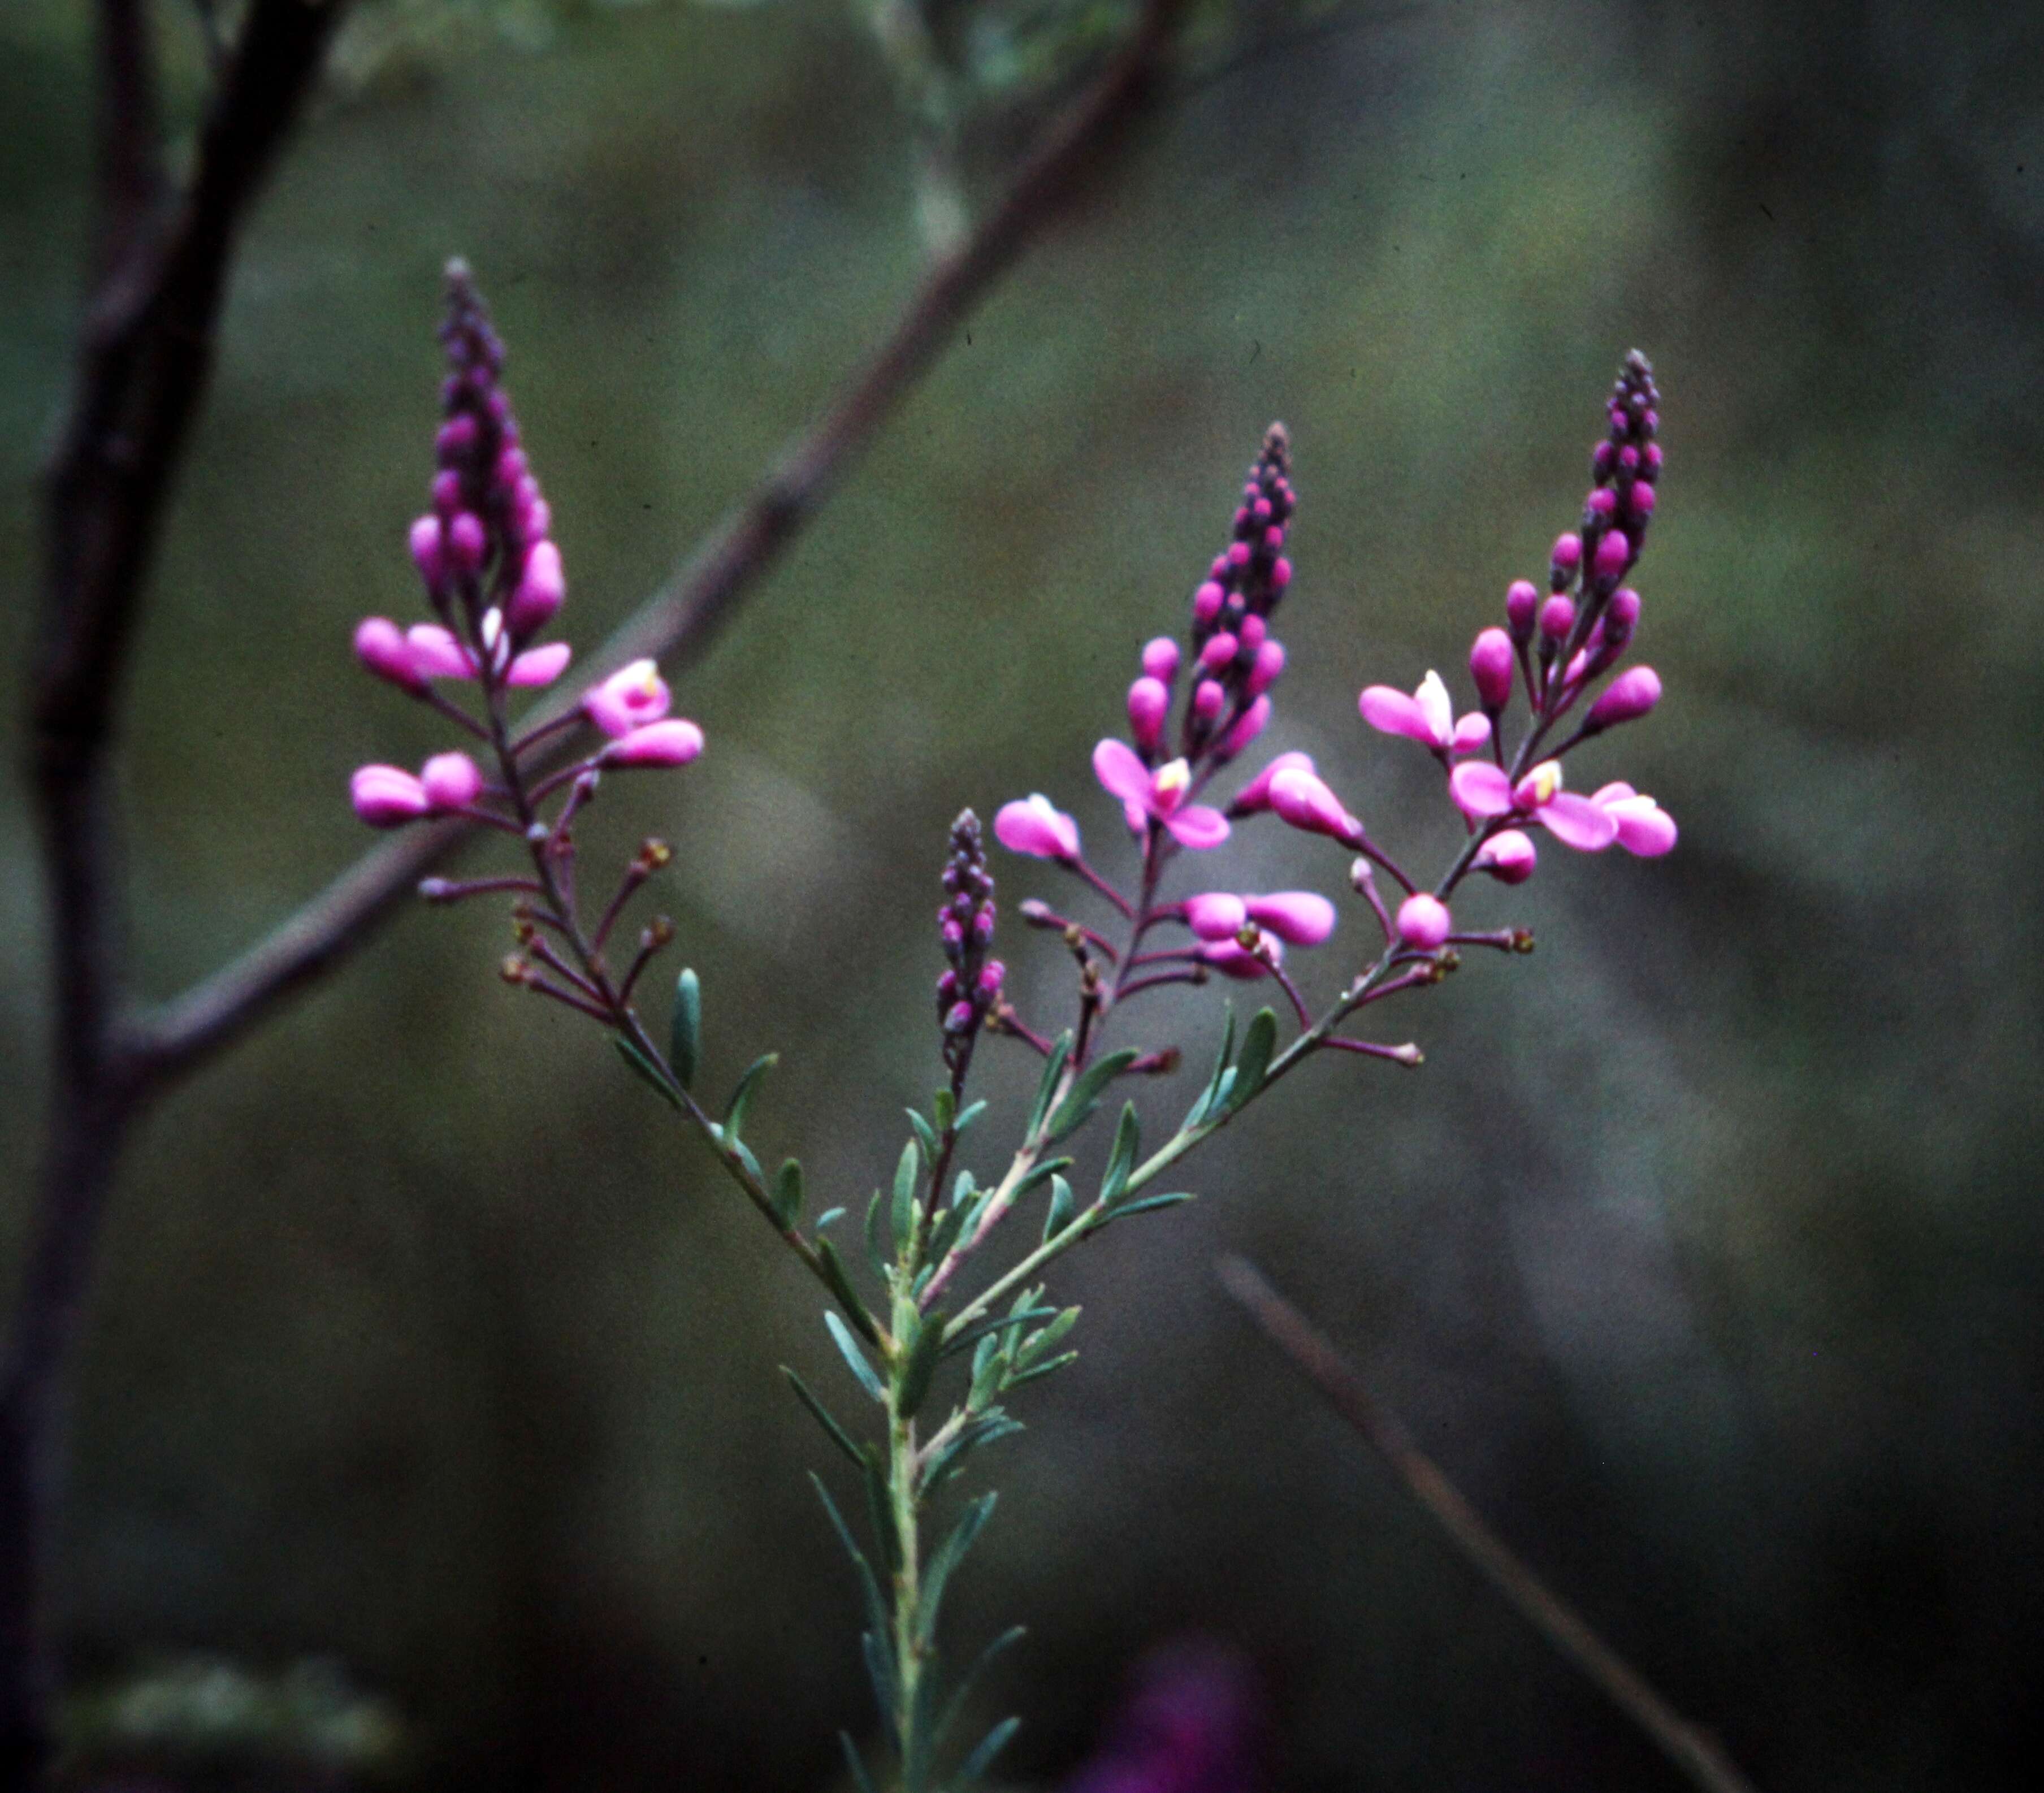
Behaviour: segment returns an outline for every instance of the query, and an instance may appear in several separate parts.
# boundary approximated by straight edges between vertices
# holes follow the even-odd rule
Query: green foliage
[[[744,1122],[755,1094],[767,1073],[779,1062],[778,1053],[769,1053],[759,1057],[743,1074],[728,1105],[722,1123],[724,1138],[733,1146],[738,1145]]]
[[[632,1042],[622,1035],[612,1035],[613,1042],[628,1067],[670,1107],[678,1110],[681,1105],[667,1081],[652,1060]]]
[[[701,992],[699,977],[693,968],[684,968],[678,975],[670,1016],[669,1062],[675,1079],[684,1090],[692,1090],[699,1062],[701,1029]]]
[[[825,1309],[823,1315],[830,1335],[855,1378],[874,1402],[885,1405],[887,1392],[875,1370],[852,1336],[850,1330],[836,1313]]]

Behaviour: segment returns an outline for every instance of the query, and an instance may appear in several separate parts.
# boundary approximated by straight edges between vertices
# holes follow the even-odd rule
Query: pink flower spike
[[[507,624],[514,639],[522,640],[539,632],[559,609],[567,593],[559,550],[550,539],[536,540],[526,556],[523,573],[508,605]]]
[[[1328,938],[1336,924],[1337,916],[1334,904],[1316,893],[1294,890],[1246,897],[1244,904],[1249,918],[1281,939],[1295,946],[1316,946]]]
[[[1470,712],[1457,720],[1452,737],[1452,751],[1458,755],[1480,751],[1489,744],[1492,734],[1492,725],[1489,716],[1480,712]]]
[[[1677,831],[1674,820],[1649,797],[1635,792],[1630,785],[1619,782],[1608,785],[1593,793],[1589,801],[1610,817],[1616,827],[1618,844],[1638,857],[1656,857],[1669,852],[1677,844]]]
[[[1510,778],[1502,769],[1487,762],[1472,760],[1457,765],[1450,776],[1450,796],[1457,806],[1471,820],[1487,820],[1510,813],[1514,807],[1514,797]]]
[[[382,828],[398,827],[427,814],[432,806],[421,779],[398,767],[381,764],[367,764],[358,768],[352,776],[350,784],[351,803],[359,818],[369,826]]]
[[[1397,912],[1396,925],[1400,938],[1408,946],[1425,953],[1439,949],[1452,931],[1452,920],[1448,908],[1431,895],[1420,893],[1406,899]]]
[[[1180,662],[1180,650],[1177,642],[1169,637],[1157,637],[1146,644],[1142,653],[1142,664],[1145,675],[1169,685],[1175,677]]]
[[[1531,838],[1519,830],[1505,830],[1489,838],[1479,850],[1472,863],[1474,868],[1486,872],[1501,882],[1512,886],[1527,881],[1537,865],[1537,853]]]
[[[512,687],[536,688],[550,685],[566,670],[571,657],[571,648],[567,643],[557,642],[517,655],[510,662],[505,681]]]
[[[1480,632],[1471,647],[1469,667],[1483,708],[1493,713],[1502,710],[1509,701],[1512,689],[1515,657],[1509,635],[1502,629],[1493,626]]]
[[[1259,695],[1230,729],[1220,743],[1217,752],[1224,761],[1235,758],[1253,743],[1267,725],[1273,708],[1267,695]]]
[[[1267,951],[1273,961],[1281,962],[1283,950],[1281,943],[1267,936],[1260,936],[1261,952],[1245,949],[1235,940],[1212,942],[1198,949],[1201,960],[1224,975],[1242,981],[1251,981],[1269,975],[1270,969],[1261,954]]]
[[[383,617],[368,617],[361,621],[354,635],[354,651],[366,670],[413,695],[425,695],[428,682],[418,670],[406,636],[394,622]]]
[[[1656,706],[1662,695],[1662,684],[1657,673],[1650,666],[1637,666],[1620,674],[1593,704],[1584,724],[1588,730],[1595,731],[1646,716]]]
[[[1288,768],[1273,778],[1270,787],[1270,805],[1286,823],[1303,831],[1323,834],[1351,846],[1359,843],[1365,835],[1361,821],[1349,813],[1327,785],[1310,771]]]
[[[439,812],[457,811],[473,803],[482,792],[482,775],[473,760],[465,753],[455,751],[434,756],[425,763],[418,783],[433,810]]]
[[[1286,662],[1285,651],[1281,643],[1273,639],[1266,639],[1256,649],[1254,659],[1246,682],[1246,688],[1251,696],[1259,697],[1274,685],[1284,670]]]
[[[1074,818],[1055,808],[1047,797],[1036,793],[1026,800],[1015,800],[1004,805],[995,817],[994,831],[997,839],[1009,850],[1031,856],[1066,862],[1076,860],[1080,851],[1080,834]]]
[[[1128,689],[1127,705],[1132,736],[1138,747],[1146,754],[1154,751],[1158,743],[1170,705],[1170,689],[1158,678],[1147,675],[1135,681]]]
[[[632,730],[604,751],[603,759],[610,765],[640,766],[675,766],[687,764],[700,755],[705,744],[703,732],[697,724],[682,718],[655,721]]]
[[[478,669],[474,656],[448,629],[436,624],[417,624],[408,630],[406,639],[415,669],[425,678],[474,678]]]
[[[1185,905],[1186,923],[1200,939],[1210,942],[1228,940],[1239,934],[1249,914],[1243,898],[1225,893],[1207,893],[1189,898]]]
[[[585,693],[582,706],[594,723],[604,733],[616,740],[666,716],[671,702],[670,693],[654,661],[646,658],[630,663]]]
[[[1228,807],[1237,816],[1260,812],[1270,808],[1270,789],[1272,781],[1284,771],[1297,770],[1312,775],[1315,767],[1310,755],[1297,751],[1279,754],[1247,785]]]

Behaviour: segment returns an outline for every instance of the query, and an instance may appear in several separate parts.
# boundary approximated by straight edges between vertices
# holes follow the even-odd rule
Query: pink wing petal
[[[1268,969],[1260,957],[1233,941],[1212,943],[1200,949],[1200,958],[1227,977],[1247,981],[1268,975]],[[1274,940],[1267,943],[1274,957],[1281,960],[1282,947]]]
[[[1100,782],[1108,792],[1127,804],[1138,805],[1147,813],[1151,792],[1151,774],[1133,749],[1116,738],[1103,739],[1094,749],[1092,764]]]
[[[1201,804],[1192,804],[1181,809],[1164,820],[1165,827],[1182,846],[1197,850],[1217,847],[1228,838],[1231,826],[1219,810]]]
[[[1326,940],[1335,926],[1336,913],[1333,903],[1316,893],[1301,891],[1275,893],[1247,898],[1245,906],[1249,917],[1285,941],[1299,946],[1315,946]]]
[[[1453,749],[1458,754],[1468,754],[1479,751],[1489,744],[1493,732],[1489,719],[1481,712],[1469,712],[1458,720],[1454,726],[1452,741]]]
[[[1558,793],[1539,809],[1535,818],[1563,844],[1579,851],[1596,852],[1608,847],[1617,836],[1618,826],[1609,813],[1589,799],[1576,793],[1564,792]]]
[[[412,651],[415,668],[427,678],[474,678],[478,668],[473,655],[445,628],[435,624],[417,624],[407,632],[406,639]]]
[[[1591,801],[1601,807],[1616,801],[1635,797],[1638,793],[1631,784],[1620,781],[1608,783],[1592,793]]]
[[[1189,898],[1185,904],[1185,919],[1193,932],[1204,941],[1219,941],[1233,938],[1241,929],[1248,912],[1242,897],[1224,893],[1208,893]]]
[[[1486,762],[1470,761],[1457,766],[1450,777],[1450,793],[1458,808],[1471,819],[1486,819],[1509,813],[1514,807],[1511,781],[1502,769]]]
[[[571,655],[571,647],[565,642],[552,643],[520,654],[511,662],[505,681],[514,687],[540,687],[552,683],[567,668]]]
[[[1627,851],[1641,857],[1657,857],[1672,850],[1677,842],[1677,831],[1674,820],[1649,797],[1635,796],[1605,806],[1605,812],[1616,827],[1618,843]]]
[[[1005,804],[997,814],[993,827],[997,838],[1009,850],[1036,857],[1053,859],[1074,856],[1078,850],[1077,827],[1039,794],[1026,800],[1014,800]]]
[[[1301,770],[1310,774],[1315,771],[1311,756],[1302,752],[1290,751],[1277,755],[1239,794],[1230,808],[1239,815],[1259,812],[1270,807],[1270,789],[1272,780],[1288,770]]]
[[[1431,747],[1438,744],[1433,728],[1422,706],[1412,696],[1389,687],[1376,685],[1365,689],[1359,696],[1358,707],[1363,720],[1382,732],[1410,738]]]

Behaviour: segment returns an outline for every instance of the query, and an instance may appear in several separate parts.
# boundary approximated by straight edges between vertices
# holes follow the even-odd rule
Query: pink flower
[[[654,661],[646,658],[630,663],[585,693],[582,705],[588,716],[603,733],[617,740],[666,716],[671,703],[670,693]]]
[[[482,791],[483,780],[479,770],[465,753],[452,752],[429,758],[418,776],[389,765],[370,764],[358,768],[350,780],[351,802],[359,818],[371,827],[393,827],[428,815],[458,811],[473,803]]]
[[[1186,923],[1201,940],[1210,942],[1226,940],[1235,937],[1248,919],[1246,904],[1240,896],[1223,893],[1207,893],[1189,898],[1185,904]]]
[[[1408,897],[1397,912],[1397,927],[1400,939],[1408,946],[1422,951],[1432,952],[1442,946],[1452,930],[1452,920],[1449,909],[1432,896],[1422,893]]]
[[[1230,977],[1247,981],[1268,975],[1272,963],[1281,963],[1284,949],[1279,940],[1259,932],[1256,950],[1246,949],[1233,939],[1208,943],[1198,949],[1198,957],[1205,964]]]
[[[1514,786],[1503,770],[1488,762],[1467,761],[1456,766],[1450,778],[1450,793],[1458,807],[1473,821],[1513,815],[1540,824],[1564,844],[1581,851],[1600,851],[1616,837],[1616,824],[1595,801],[1563,790],[1561,762],[1550,759],[1533,768]]]
[[[1619,674],[1593,705],[1585,721],[1585,730],[1596,731],[1646,716],[1656,706],[1662,695],[1662,681],[1650,666],[1636,666]]]
[[[479,675],[479,662],[474,651],[459,641],[451,631],[438,624],[418,624],[405,632],[415,670],[425,678],[473,678]],[[510,658],[505,675],[505,683],[513,687],[530,688],[547,685],[558,678],[569,663],[572,651],[566,643],[555,643]]]
[[[391,620],[378,616],[366,617],[358,627],[354,637],[354,650],[363,666],[373,674],[414,695],[422,695],[428,689],[428,681],[417,665],[414,655],[403,631]]]
[[[1139,748],[1146,753],[1153,751],[1161,738],[1164,723],[1170,705],[1170,689],[1162,681],[1147,674],[1134,681],[1128,690],[1127,705],[1132,735]]]
[[[1286,770],[1297,770],[1312,774],[1315,766],[1309,754],[1291,751],[1277,756],[1241,791],[1229,807],[1231,813],[1239,816],[1260,812],[1270,808],[1270,788],[1273,779]]]
[[[1660,856],[1673,849],[1678,834],[1674,820],[1658,806],[1651,797],[1636,792],[1630,785],[1619,781],[1600,788],[1590,799],[1616,825],[1617,843],[1627,851],[1641,857]]]
[[[1230,826],[1219,811],[1204,805],[1185,804],[1191,779],[1190,767],[1183,758],[1176,759],[1152,773],[1126,743],[1110,737],[1098,743],[1093,754],[1093,768],[1102,786],[1122,801],[1129,827],[1140,835],[1151,822],[1162,826],[1181,845],[1198,850],[1216,847],[1228,838]]]
[[[1269,785],[1270,807],[1285,822],[1305,831],[1321,833],[1351,846],[1361,843],[1366,835],[1361,821],[1349,813],[1327,785],[1309,770],[1290,767],[1277,774]]]
[[[656,721],[636,728],[615,740],[601,754],[605,763],[620,766],[670,766],[687,764],[701,754],[705,740],[699,726],[681,718]]]
[[[1036,793],[1026,800],[1012,801],[1003,806],[995,817],[994,831],[997,839],[1011,851],[1066,862],[1077,859],[1080,850],[1080,833],[1073,817],[1055,808],[1047,797]]]
[[[1359,694],[1358,708],[1364,720],[1381,731],[1411,738],[1441,754],[1473,751],[1487,744],[1491,733],[1489,719],[1479,714],[1467,715],[1457,724],[1447,687],[1436,672],[1430,670],[1411,696],[1382,685],[1367,687]]]
[[[1531,877],[1537,864],[1537,853],[1531,838],[1519,830],[1504,830],[1487,839],[1472,862],[1474,869],[1485,870],[1504,885],[1518,885]]]
[[[1331,934],[1337,920],[1335,907],[1327,898],[1312,892],[1278,892],[1243,899],[1248,918],[1286,942],[1297,946],[1320,945]]]
[[[1174,678],[1180,662],[1180,651],[1178,643],[1167,635],[1154,639],[1144,646],[1141,656],[1144,674],[1168,685]]]
[[[538,632],[559,610],[566,593],[564,574],[558,547],[549,539],[536,540],[527,553],[521,580],[507,606],[507,624],[514,639],[523,639]]]
[[[428,758],[422,767],[419,783],[432,808],[436,812],[455,811],[473,803],[482,791],[483,781],[480,770],[467,754],[454,751]]]
[[[1511,697],[1516,661],[1509,635],[1504,630],[1493,626],[1481,631],[1473,644],[1470,658],[1470,672],[1484,709],[1494,712],[1504,708]]]

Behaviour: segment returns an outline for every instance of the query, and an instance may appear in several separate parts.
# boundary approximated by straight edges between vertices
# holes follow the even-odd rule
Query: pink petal
[[[1193,932],[1204,941],[1228,940],[1238,934],[1247,917],[1247,910],[1242,897],[1224,893],[1207,893],[1192,897],[1185,903],[1185,919]]]
[[[1363,720],[1382,732],[1409,738],[1431,747],[1442,744],[1420,704],[1412,696],[1387,686],[1374,685],[1365,689],[1359,696],[1358,707]]]
[[[1211,943],[1198,950],[1201,960],[1226,976],[1246,981],[1268,975],[1269,969],[1258,953],[1245,949],[1235,941]],[[1264,946],[1274,958],[1281,962],[1283,948],[1280,943],[1265,936]]]
[[[1592,793],[1591,801],[1601,807],[1617,801],[1632,798],[1638,794],[1633,786],[1622,780],[1609,783]]]
[[[1514,806],[1511,781],[1503,770],[1487,762],[1470,761],[1456,766],[1450,777],[1451,798],[1465,816],[1476,820],[1509,814]]]
[[[1271,701],[1267,695],[1258,695],[1226,734],[1218,750],[1222,759],[1231,759],[1243,752],[1258,736],[1267,724],[1272,711]]]
[[[620,766],[674,766],[689,763],[700,754],[705,744],[703,733],[698,725],[681,718],[656,721],[632,730],[606,749],[603,757],[607,762]]]
[[[1271,781],[1270,805],[1284,821],[1304,831],[1324,834],[1351,845],[1362,835],[1361,823],[1348,813],[1324,782],[1309,772],[1287,769]]]
[[[548,539],[536,541],[528,552],[520,582],[510,600],[506,622],[516,639],[526,639],[542,628],[559,610],[565,597],[565,579],[558,547]]]
[[[1439,949],[1452,931],[1452,920],[1448,908],[1432,896],[1422,893],[1407,898],[1397,913],[1397,927],[1400,939],[1408,946],[1427,953]]]
[[[1009,850],[1043,858],[1070,859],[1078,856],[1079,833],[1073,818],[1055,809],[1047,797],[1038,793],[1026,800],[1015,800],[1004,805],[997,815],[993,828],[997,839]]]
[[[414,652],[403,631],[394,622],[381,616],[365,617],[355,632],[353,645],[358,658],[369,671],[415,695],[424,693],[427,682],[417,668]]]
[[[1124,802],[1123,808],[1126,824],[1132,834],[1140,836],[1145,833],[1151,818],[1149,811],[1144,804],[1132,800]]]
[[[436,810],[459,809],[473,803],[482,790],[482,775],[473,760],[465,753],[454,751],[432,757],[424,765],[419,782],[431,805]]]
[[[1326,940],[1335,927],[1337,918],[1334,904],[1317,893],[1308,892],[1280,892],[1246,898],[1245,907],[1249,917],[1285,941],[1297,946],[1315,946]]]
[[[1256,813],[1270,808],[1270,789],[1272,780],[1285,771],[1299,770],[1312,775],[1315,769],[1311,756],[1303,752],[1292,751],[1278,755],[1235,799],[1230,808],[1237,814]]]
[[[541,687],[554,682],[567,668],[571,657],[571,648],[567,643],[555,643],[520,654],[511,662],[505,682],[513,687]]]
[[[1438,747],[1447,747],[1452,737],[1454,720],[1451,701],[1443,681],[1436,672],[1430,670],[1414,693],[1414,700],[1426,720],[1432,743]]]
[[[446,628],[436,624],[417,624],[406,632],[416,670],[425,678],[472,678],[477,675],[477,663],[472,653]]]
[[[1616,827],[1618,843],[1627,851],[1641,857],[1657,857],[1672,850],[1677,842],[1677,832],[1674,820],[1649,797],[1635,794],[1602,806]]]
[[[359,818],[371,827],[391,828],[427,814],[431,804],[419,778],[397,766],[371,763],[358,768],[350,778],[350,801]]]
[[[1489,838],[1480,849],[1473,863],[1475,869],[1485,871],[1505,885],[1518,885],[1531,876],[1537,866],[1537,851],[1528,835],[1517,830],[1505,830]]]
[[[1454,725],[1452,737],[1453,751],[1459,755],[1479,751],[1489,744],[1493,732],[1489,719],[1481,712],[1471,712],[1462,717]]]
[[[1139,747],[1146,750],[1155,749],[1160,738],[1170,701],[1168,687],[1159,679],[1147,675],[1135,681],[1129,689],[1127,705],[1132,736]]]
[[[1596,852],[1608,847],[1617,836],[1617,824],[1604,808],[1576,793],[1559,792],[1537,811],[1535,819],[1565,845],[1579,851]]]
[[[1164,826],[1181,844],[1190,849],[1205,850],[1218,847],[1228,838],[1231,826],[1219,810],[1200,804],[1185,807],[1164,819]]]
[[[1107,738],[1097,743],[1093,756],[1093,766],[1098,780],[1108,793],[1129,804],[1139,804],[1147,813],[1151,806],[1151,775],[1134,750],[1118,739]]]

